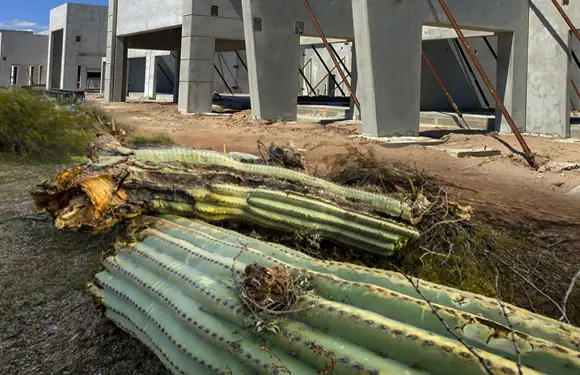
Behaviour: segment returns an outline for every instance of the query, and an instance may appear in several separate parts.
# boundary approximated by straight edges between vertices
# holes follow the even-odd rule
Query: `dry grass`
[[[550,223],[539,223],[531,219],[512,222],[504,212],[476,211],[469,220],[464,217],[467,208],[454,203],[448,192],[461,188],[440,179],[430,177],[423,172],[380,159],[370,151],[362,152],[353,147],[346,152],[325,161],[331,166],[328,178],[335,182],[379,193],[403,193],[427,197],[432,204],[418,225],[423,236],[412,242],[390,259],[339,247],[333,244],[320,240],[316,233],[298,233],[291,236],[273,236],[262,231],[258,234],[262,239],[280,242],[322,259],[330,259],[392,270],[401,270],[409,274],[433,282],[493,297],[500,295],[505,301],[557,319],[562,316],[562,301],[570,282],[580,267],[580,262],[562,258],[559,254],[568,239],[562,239],[560,226],[554,226],[552,235],[537,236],[540,226],[543,233],[550,232]],[[572,323],[580,324],[580,288],[575,288],[567,303],[567,317]],[[495,287],[498,279],[499,290]]]

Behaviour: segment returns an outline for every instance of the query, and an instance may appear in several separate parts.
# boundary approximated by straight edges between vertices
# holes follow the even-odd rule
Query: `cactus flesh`
[[[143,216],[136,220],[133,241],[117,241],[116,254],[103,261],[105,270],[97,275],[91,290],[104,304],[111,319],[151,348],[173,373],[294,374],[448,374],[450,369],[459,374],[525,374],[580,374],[580,330],[507,304],[502,304],[514,329],[510,329],[498,301],[421,281],[414,287],[403,275],[340,263],[316,260],[289,248],[264,242],[196,220],[167,215],[160,217]],[[260,329],[261,320],[240,299],[239,282],[248,266],[256,264],[272,269],[282,267],[293,275],[307,273],[310,291],[299,300],[295,312],[275,321],[276,330]],[[471,352],[457,338],[471,347]],[[431,305],[417,293],[430,300]]]

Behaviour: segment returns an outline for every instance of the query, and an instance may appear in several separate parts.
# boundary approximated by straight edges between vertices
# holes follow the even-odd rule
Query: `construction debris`
[[[543,166],[538,169],[538,172],[543,173],[550,171],[553,172],[560,172],[567,171],[576,170],[580,169],[580,162],[570,162],[566,163],[556,162],[551,162]]]
[[[446,152],[452,156],[459,158],[472,157],[485,157],[500,156],[502,152],[498,149],[494,148],[484,148],[482,149],[445,149]]]

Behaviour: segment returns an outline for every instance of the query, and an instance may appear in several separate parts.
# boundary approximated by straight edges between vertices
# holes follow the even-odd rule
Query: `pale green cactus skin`
[[[337,374],[450,374],[487,374],[486,368],[444,326],[403,275],[334,262],[318,261],[289,248],[256,240],[200,221],[168,215],[160,218],[141,217],[146,228],[137,234],[138,242],[116,244],[117,254],[104,261],[105,270],[96,276],[96,285],[90,289],[106,305],[108,317],[152,349],[172,372],[188,374],[282,374],[316,374],[330,364],[331,359],[318,354],[310,346],[314,342],[335,360],[333,372]],[[511,332],[496,300],[420,281],[420,289],[454,333],[474,348],[494,374],[519,374]],[[255,332],[255,319],[246,313],[239,298],[232,272],[240,278],[245,266],[254,263],[270,266],[283,266],[293,273],[308,271],[312,290],[296,308],[311,306],[308,310],[290,316],[280,324],[281,333]],[[580,374],[579,329],[505,304],[519,346],[523,374]]]
[[[215,166],[225,167],[237,171],[269,176],[288,180],[302,184],[306,186],[323,189],[331,193],[348,198],[359,200],[371,205],[375,210],[398,218],[401,217],[408,220],[412,219],[412,209],[410,204],[403,199],[399,200],[389,196],[371,193],[338,185],[310,175],[283,168],[264,165],[243,163],[225,154],[204,150],[195,150],[184,148],[174,148],[170,149],[150,149],[134,150],[133,155],[137,161],[157,164],[177,162],[185,164]]]
[[[189,189],[185,192],[196,202],[194,204],[161,200],[152,200],[149,204],[149,208],[152,212],[167,214],[178,214],[184,216],[196,216],[208,221],[219,221],[229,219],[238,219],[258,224],[259,226],[286,231],[306,229],[318,232],[327,239],[383,255],[389,255],[403,247],[409,239],[418,237],[419,233],[415,228],[396,222],[348,211],[335,205],[295,193],[278,191],[261,188],[247,188],[234,185],[215,184],[195,189]]]

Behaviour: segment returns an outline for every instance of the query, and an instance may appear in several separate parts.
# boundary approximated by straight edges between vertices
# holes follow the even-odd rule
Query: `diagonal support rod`
[[[308,0],[303,0],[304,5],[308,12],[312,20],[314,25],[323,41],[337,69],[355,104],[360,113],[361,109],[360,103],[351,85],[347,80],[347,78],[340,66],[336,56],[333,52],[327,39],[321,28],[321,27],[310,5]]]
[[[306,83],[310,91],[316,96],[316,92],[307,78],[303,70],[304,69],[298,68],[300,74]]]
[[[477,57],[470,47],[468,42],[456,21],[445,0],[438,0],[443,10],[453,27],[479,73],[487,87],[497,104],[515,136],[521,146],[524,153],[530,165],[537,170],[539,168],[535,160],[535,156],[527,144],[516,124],[498,94],[485,71],[482,67]]]
[[[345,92],[343,91],[335,77],[332,73],[334,69],[330,70],[330,69],[320,54],[317,50],[315,46],[311,46],[312,50],[313,50],[324,67],[328,73],[327,76],[328,76],[332,79],[339,90],[343,96],[345,96]],[[337,67],[334,68],[336,69]]]
[[[458,116],[463,122],[466,128],[469,129],[469,127],[466,122],[464,118],[463,114],[459,108],[449,92],[431,62],[422,50],[422,56],[424,60],[427,65],[441,88],[444,92],[447,98],[454,110]]]

